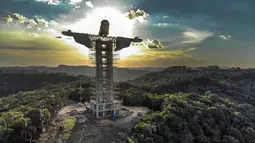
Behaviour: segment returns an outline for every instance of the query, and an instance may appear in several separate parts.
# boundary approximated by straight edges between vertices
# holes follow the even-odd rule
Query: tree
[[[84,89],[83,88],[80,92],[80,97],[84,99],[85,103],[86,102],[90,101],[90,96],[92,96],[93,95],[90,89],[88,88]]]
[[[11,129],[15,131],[16,130],[21,129],[26,127],[28,122],[31,119],[24,117],[24,116],[22,112],[8,111],[10,112],[4,112],[0,117],[0,123],[3,124],[4,124],[4,129],[5,127],[7,131],[8,130]]]

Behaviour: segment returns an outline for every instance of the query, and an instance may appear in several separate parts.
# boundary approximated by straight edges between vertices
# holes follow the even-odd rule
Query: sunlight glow
[[[135,23],[135,19],[132,20],[127,17],[126,14],[122,14],[120,11],[115,8],[108,7],[104,7],[102,8],[95,8],[91,13],[87,13],[87,15],[85,18],[80,20],[75,23],[70,25],[66,25],[65,28],[68,29],[72,30],[74,32],[85,33],[96,34],[96,36],[99,32],[101,22],[103,19],[107,19],[110,23],[110,27],[109,36],[118,36],[130,38],[136,37],[135,36],[131,34]],[[140,48],[138,47],[133,46],[128,48],[127,48],[120,51],[120,59],[124,59],[127,58],[132,55],[137,54],[142,54]],[[89,50],[78,44],[69,40],[68,44],[71,44],[76,48],[83,54],[87,56]]]
[[[143,55],[143,53],[141,49],[142,48],[140,48],[136,46],[130,46],[130,47],[122,49],[120,52],[120,60],[122,60],[126,59],[131,56],[134,55]]]

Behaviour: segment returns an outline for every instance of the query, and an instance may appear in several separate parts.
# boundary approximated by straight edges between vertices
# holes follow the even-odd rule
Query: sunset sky
[[[246,67],[255,68],[255,0],[249,0],[156,0],[93,0],[89,1],[83,0],[1,0],[0,5],[0,66],[56,66],[60,64],[71,65],[91,65],[88,57],[89,49],[74,42],[72,38],[61,35],[61,31],[70,29],[75,32],[98,34],[101,19],[107,19],[110,23],[110,36],[119,36],[132,38],[138,36],[144,40],[142,43],[134,44],[130,47],[120,51],[120,61],[118,66],[123,67],[167,67],[175,65],[198,66],[217,65],[225,67]],[[57,39],[56,36],[62,36]]]

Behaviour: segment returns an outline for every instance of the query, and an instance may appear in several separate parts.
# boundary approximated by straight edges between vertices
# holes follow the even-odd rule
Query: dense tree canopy
[[[238,142],[242,143],[255,141],[255,95],[255,70],[235,68],[227,69],[221,69],[217,66],[212,66],[204,68],[190,68],[182,66],[174,66],[166,69],[162,71],[149,73],[134,80],[125,82],[121,82],[116,85],[119,97],[123,100],[123,105],[134,106],[145,106],[151,109],[153,112],[144,116],[141,122],[136,125],[130,133],[128,140],[130,142],[160,143],[169,142],[219,143]],[[44,73],[35,75],[29,74],[7,74],[5,75],[0,74],[0,83],[1,95],[9,95],[4,97],[0,98],[0,142],[7,138],[9,142],[22,142],[29,139],[38,137],[40,133],[40,105],[44,106],[43,111],[45,115],[43,119],[47,124],[51,120],[56,110],[66,105],[68,99],[79,102],[81,98],[83,102],[90,100],[90,96],[94,94],[92,85],[94,80],[80,76],[74,77],[62,74],[48,74]],[[18,89],[11,92],[6,92],[6,80],[11,87],[7,89]]]
[[[13,94],[0,98],[0,143],[3,138],[11,143],[22,142],[31,139],[36,139],[39,135],[41,131],[41,123],[43,120],[46,125],[51,121],[53,116],[57,110],[66,105],[67,101],[71,97],[71,99],[78,101],[80,96],[88,100],[92,92],[89,88],[90,88],[90,79],[86,77],[76,77],[68,76],[60,74],[43,74],[35,76],[30,74],[26,76],[32,78],[27,81],[17,81],[21,84],[26,84],[26,82],[30,82],[30,84],[38,82],[38,87],[36,86],[29,87],[30,85],[28,84],[29,89],[25,89],[29,91],[20,92]],[[17,74],[19,75],[12,74],[18,80],[22,79],[24,75]],[[41,121],[41,112],[45,113]],[[11,81],[12,76],[10,80],[7,75],[6,80]],[[43,86],[43,82],[49,83],[44,85]],[[28,90],[34,88],[35,90]],[[76,85],[81,85],[81,89],[79,86]],[[43,107],[43,109],[39,108]]]
[[[141,122],[134,127],[129,138],[129,142],[152,143],[179,142],[186,143],[229,143],[235,143],[255,142],[255,104],[254,100],[255,82],[254,78],[255,74],[255,70],[250,69],[242,70],[240,68],[224,69],[220,69],[216,66],[211,66],[207,68],[192,69],[185,67],[171,67],[160,72],[150,73],[127,83],[122,83],[127,90],[124,99],[124,104],[129,105],[133,100],[136,106],[142,104],[155,111],[154,112],[144,116]],[[134,96],[138,90],[142,94]],[[139,100],[142,95],[144,100]]]

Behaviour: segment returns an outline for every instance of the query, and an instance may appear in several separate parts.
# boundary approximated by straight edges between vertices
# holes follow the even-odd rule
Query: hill
[[[18,87],[24,91],[16,91],[17,93],[10,94],[4,97],[0,97],[0,142],[17,143],[21,143],[32,140],[37,140],[42,132],[41,124],[44,123],[45,127],[49,126],[54,117],[55,113],[64,106],[66,105],[68,100],[79,101],[81,96],[84,99],[83,102],[88,101],[90,96],[92,93],[90,88],[92,80],[90,78],[81,76],[77,77],[60,74],[49,74],[46,73],[42,74],[13,74],[3,75],[4,79],[9,81],[11,88]],[[44,116],[40,116],[43,112]],[[81,81],[80,79],[84,79]]]
[[[151,143],[178,142],[188,143],[192,142],[197,143],[242,143],[255,141],[255,107],[254,97],[255,85],[255,70],[251,69],[242,69],[238,68],[230,69],[221,69],[212,67],[206,68],[197,68],[179,67],[171,67],[159,72],[149,73],[132,81],[124,82],[120,85],[121,90],[121,95],[124,100],[124,105],[141,105],[149,107],[153,112],[143,117],[142,121],[133,128],[129,140],[130,142]]]
[[[255,141],[255,97],[255,70],[235,68],[227,69],[220,69],[214,66],[203,68],[192,68],[181,66],[170,67],[161,71],[148,73],[133,80],[121,82],[117,84],[119,95],[123,100],[123,104],[129,106],[145,106],[151,109],[151,113],[144,115],[142,120],[131,131],[128,138],[129,142],[146,143],[163,143],[167,142],[200,143],[247,143]],[[2,73],[1,82],[8,80],[13,87],[22,87],[22,90],[18,90],[12,94],[5,97],[0,98],[0,132],[3,140],[11,140],[14,142],[23,141],[26,137],[19,135],[24,131],[36,139],[41,132],[39,116],[41,103],[46,107],[44,111],[46,116],[44,122],[49,123],[57,110],[65,105],[68,99],[78,101],[80,97],[83,97],[85,102],[89,100],[89,96],[93,94],[91,89],[93,80],[87,77],[81,76],[76,77],[69,75],[57,73],[23,73],[13,74]],[[31,130],[33,127],[36,131]]]
[[[2,96],[6,96],[10,94],[18,93],[20,91],[28,91],[38,89],[44,86],[51,84],[55,84],[66,83],[78,80],[81,77],[77,77],[65,74],[53,73],[48,74],[46,73],[33,73],[29,74],[23,73],[0,73],[0,97]]]
[[[84,66],[72,66],[64,65],[60,65],[57,67],[49,67],[41,66],[21,67],[0,67],[0,71],[3,73],[36,73],[40,72],[51,73],[66,73],[73,76],[82,75],[92,77],[96,76],[95,75],[95,69],[94,67]],[[151,68],[147,69],[140,69],[138,68],[134,69],[124,68],[119,68],[115,67],[114,70],[114,81],[122,81],[131,80],[136,78],[144,74],[149,72],[150,70],[154,70],[158,71],[162,69]]]

